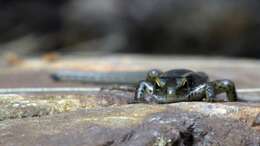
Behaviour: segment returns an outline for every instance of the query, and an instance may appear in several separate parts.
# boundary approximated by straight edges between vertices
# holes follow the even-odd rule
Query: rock
[[[78,109],[88,109],[100,107],[105,107],[115,105],[127,104],[133,100],[133,92],[112,91],[114,90],[108,91],[104,91],[99,92],[95,92],[82,95],[77,94],[65,95],[23,95],[25,96],[19,95],[0,95],[0,121],[8,119],[22,118],[31,117],[40,117],[46,115],[50,115],[65,112],[75,111]]]
[[[19,120],[5,120],[0,123],[0,144],[3,145],[88,145],[131,145],[135,146],[150,145],[221,145],[238,146],[242,145],[247,146],[249,145],[256,146],[260,145],[260,131],[255,129],[255,125],[251,125],[245,121],[240,119],[245,118],[243,112],[258,112],[259,115],[259,108],[253,104],[249,104],[246,111],[240,103],[224,104],[215,104],[200,102],[193,103],[176,103],[168,105],[153,105],[141,104],[125,105],[114,107],[107,107],[84,110],[79,110],[71,112],[37,118],[27,118]],[[257,118],[250,114],[251,118]],[[191,108],[190,111],[186,109]]]
[[[259,131],[260,129],[260,113],[258,113],[254,121],[253,122],[252,126],[258,126]]]

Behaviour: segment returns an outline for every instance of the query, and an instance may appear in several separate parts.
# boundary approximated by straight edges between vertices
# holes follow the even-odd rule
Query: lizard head
[[[153,69],[149,71],[147,75],[147,79],[148,81],[158,85],[160,87],[161,87],[165,86],[166,82],[164,80],[160,79],[160,76],[162,73],[163,72],[157,69]]]
[[[161,71],[157,69],[153,69],[149,71],[147,75],[147,80],[150,81],[155,81],[158,77],[159,79],[159,77],[162,72],[163,71]]]

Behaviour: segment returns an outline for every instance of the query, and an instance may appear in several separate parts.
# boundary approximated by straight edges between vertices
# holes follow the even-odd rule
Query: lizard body
[[[217,94],[222,93],[226,93],[228,101],[237,101],[237,95],[235,85],[232,81],[228,80],[221,80],[209,81],[208,77],[205,73],[199,72],[195,72],[190,70],[184,69],[176,69],[165,72],[162,72],[158,70],[151,70],[147,75],[146,80],[140,81],[136,93],[135,97],[137,101],[163,103],[168,103],[184,101],[198,101],[205,100],[209,102],[220,101],[215,98]]]

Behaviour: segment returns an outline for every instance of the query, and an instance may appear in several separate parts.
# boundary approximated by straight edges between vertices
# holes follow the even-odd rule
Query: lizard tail
[[[63,81],[74,82],[89,83],[93,83],[112,84],[137,84],[140,80],[144,80],[146,77],[147,72],[143,71],[137,72],[87,72],[71,71],[67,71],[63,70],[65,71],[59,71],[51,74],[51,78],[55,81]]]
[[[243,89],[238,89],[236,90],[238,94],[238,101],[242,101],[253,102],[260,102],[260,96],[259,98],[260,88],[245,88]]]

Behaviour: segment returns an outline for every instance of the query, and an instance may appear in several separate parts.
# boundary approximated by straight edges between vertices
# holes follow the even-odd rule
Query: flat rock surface
[[[51,145],[79,145],[96,146],[121,145],[146,146],[155,145],[161,146],[172,145],[199,145],[260,146],[260,103],[254,102],[215,103],[195,102],[184,102],[161,105],[151,104],[131,104],[134,96],[133,91],[106,89],[98,92],[74,93],[67,93],[19,94],[0,95],[0,145]],[[218,79],[227,78],[233,80],[238,88],[242,89],[247,88],[256,88],[260,87],[260,61],[241,59],[179,57],[163,56],[129,56],[122,55],[118,56],[109,56],[80,58],[66,57],[53,61],[41,59],[26,59],[17,64],[10,65],[7,61],[0,64],[3,69],[0,72],[0,88],[28,87],[105,87],[103,85],[72,83],[57,83],[51,80],[49,76],[51,72],[63,69],[70,69],[84,71],[106,71],[145,70],[153,68],[158,68],[165,70],[176,68],[187,68],[205,72],[209,74],[211,79]],[[260,98],[260,92],[239,93],[239,97],[250,98]]]

